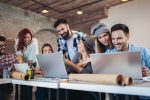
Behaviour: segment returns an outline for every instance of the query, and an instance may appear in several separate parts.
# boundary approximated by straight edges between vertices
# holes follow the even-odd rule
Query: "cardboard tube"
[[[10,76],[17,79],[25,80],[29,80],[29,78],[30,78],[28,74],[26,74],[19,72],[14,72],[16,71],[12,72],[11,71]]]
[[[79,81],[83,81],[96,83],[105,84],[120,85],[122,85],[123,80],[123,76],[119,74],[70,74],[69,76],[69,80]]]
[[[121,85],[127,86],[128,85],[132,85],[133,84],[133,80],[132,77],[125,77],[127,76],[123,77],[123,84]]]

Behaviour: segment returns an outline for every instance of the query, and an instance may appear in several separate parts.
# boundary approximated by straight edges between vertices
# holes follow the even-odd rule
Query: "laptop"
[[[131,76],[133,79],[138,80],[142,79],[142,69],[141,65],[140,52],[120,52],[116,53],[104,53],[92,54],[90,55],[91,59],[92,69],[93,69],[93,73],[98,74],[121,74],[125,76]]]
[[[43,72],[44,77],[46,78],[50,78],[63,79],[67,79],[68,77],[66,69],[63,58],[63,56],[62,52],[55,52],[57,53],[43,54],[36,55],[37,59],[38,62],[40,67]]]

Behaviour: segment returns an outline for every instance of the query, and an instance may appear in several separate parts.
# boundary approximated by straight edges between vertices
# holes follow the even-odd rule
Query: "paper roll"
[[[132,77],[125,77],[127,76],[123,77],[123,84],[121,85],[127,86],[128,85],[132,85],[133,84],[133,80]]]
[[[69,76],[69,80],[82,81],[90,82],[104,84],[120,85],[122,85],[123,80],[123,76],[119,74],[70,74]]]
[[[17,79],[25,80],[29,80],[30,78],[28,74],[26,74],[19,72],[14,72],[16,71],[12,72],[11,71],[10,76]]]

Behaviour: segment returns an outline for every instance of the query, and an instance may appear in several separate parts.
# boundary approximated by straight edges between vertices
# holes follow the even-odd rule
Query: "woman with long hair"
[[[91,28],[91,34],[95,36],[96,37],[95,44],[95,53],[104,53],[108,50],[110,50],[114,47],[113,46],[111,38],[111,35],[109,30],[106,26],[105,24],[101,23],[97,22],[99,23],[95,23]],[[106,96],[105,97],[105,93],[100,93],[101,95],[101,100],[105,100]]]
[[[36,100],[46,100],[48,97],[48,89],[47,88],[37,87],[37,89],[35,93],[35,96]],[[51,45],[48,43],[44,43],[41,48],[42,55],[43,54],[48,54],[53,53],[53,49]],[[56,100],[56,96],[55,98],[56,94],[56,91],[54,89],[50,89],[50,99],[52,100]],[[39,69],[35,69],[38,71],[35,71],[39,74],[42,74],[42,71]]]
[[[91,28],[91,34],[95,36],[96,36],[95,47],[95,52],[98,53],[105,53],[107,49],[108,50],[111,49],[114,47],[112,43],[111,36],[109,29],[107,28],[105,24],[101,23],[95,23]]]
[[[18,42],[16,46],[16,54],[18,55],[22,55],[24,59],[24,61],[26,64],[27,62],[29,66],[32,70],[33,67],[36,67],[36,45],[34,41],[32,40],[33,36],[30,30],[26,28],[22,29],[18,34],[17,39]]]
[[[25,28],[23,29],[19,32],[16,40],[17,40],[15,49],[16,51],[16,55],[22,55],[23,59],[24,60],[20,62],[28,63],[28,65],[30,69],[34,69],[35,66],[36,68],[36,46],[35,42],[32,41],[32,36],[33,38],[31,31],[29,29]],[[21,90],[21,95],[20,97],[22,97],[19,99],[24,100],[32,100],[32,87],[30,86],[25,86],[21,85],[20,92]]]
[[[94,48],[94,39],[89,36],[88,36],[81,38],[79,43],[78,46],[78,52],[74,57],[72,61],[73,63],[72,65],[71,63],[68,69],[68,73],[91,73],[93,72],[91,64],[90,55],[91,54],[95,53]],[[69,92],[69,100],[99,100],[100,96],[99,98],[99,93],[84,91],[80,91],[72,90],[70,91]]]

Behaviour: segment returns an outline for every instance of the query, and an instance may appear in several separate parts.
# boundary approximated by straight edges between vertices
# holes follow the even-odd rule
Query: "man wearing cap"
[[[139,47],[129,43],[129,29],[126,25],[122,24],[117,24],[113,26],[112,25],[111,30],[112,42],[114,46],[114,49],[113,49],[109,51],[106,51],[111,53],[118,52],[124,52],[128,51],[129,52],[133,52],[137,51],[141,52],[141,62],[143,67],[142,68],[142,73],[143,77],[148,76],[150,76],[150,53],[147,49],[143,47]],[[140,100],[150,100],[150,98],[144,97],[140,97]]]
[[[99,23],[95,23],[91,28],[91,34],[95,36],[96,36],[97,40],[96,38],[95,45],[95,49],[96,53],[103,53],[108,49],[112,49],[113,47],[111,39],[111,37],[109,29],[107,28],[105,24],[98,22]]]
[[[14,69],[14,66],[12,69],[13,64],[17,62],[16,58],[14,54],[9,54],[5,53],[6,40],[5,37],[1,36],[0,37],[0,78],[2,78],[3,69],[7,70]],[[1,84],[0,87],[0,96],[1,100],[9,100],[9,97],[12,92],[13,88],[12,84],[10,83],[6,84]]]

